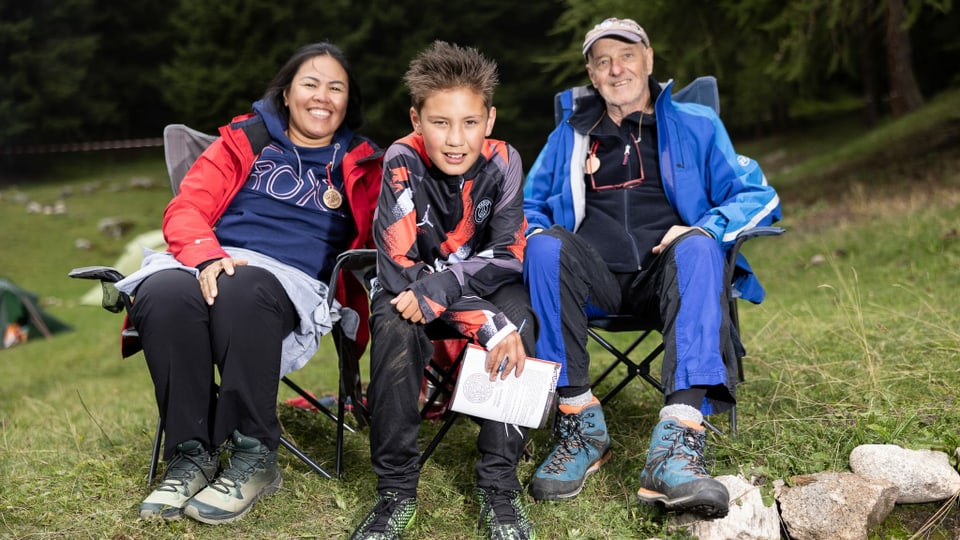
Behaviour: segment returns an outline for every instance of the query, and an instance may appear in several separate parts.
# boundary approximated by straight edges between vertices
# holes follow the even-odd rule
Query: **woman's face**
[[[328,55],[319,55],[307,60],[300,66],[289,87],[284,93],[284,99],[289,111],[289,122],[287,134],[291,141],[298,146],[311,147],[328,146],[331,142],[334,134],[346,116],[349,89],[347,73],[337,60]]]

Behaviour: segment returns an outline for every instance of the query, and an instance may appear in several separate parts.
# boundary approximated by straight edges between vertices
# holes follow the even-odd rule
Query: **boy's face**
[[[493,106],[488,111],[484,104],[483,96],[478,92],[465,88],[455,88],[435,92],[427,97],[418,113],[414,108],[409,111],[414,130],[423,136],[426,151],[432,163],[444,173],[453,176],[464,174],[479,158],[484,139],[491,134],[495,121],[496,111]]]

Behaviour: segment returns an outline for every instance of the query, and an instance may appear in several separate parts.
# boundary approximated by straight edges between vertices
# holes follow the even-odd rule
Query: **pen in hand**
[[[499,365],[498,373],[501,373],[505,368],[508,362],[509,356],[505,356],[501,362],[500,367]],[[521,334],[527,321],[525,318],[520,324],[517,330],[517,334]]]

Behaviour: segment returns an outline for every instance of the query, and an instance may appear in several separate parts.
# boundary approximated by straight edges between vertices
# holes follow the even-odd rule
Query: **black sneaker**
[[[498,490],[494,488],[477,488],[476,494],[480,509],[480,515],[478,525],[478,531],[482,531],[485,525],[488,538],[492,540],[535,540],[535,534],[533,524],[529,519],[522,504],[520,492],[516,490]]]
[[[402,496],[396,492],[385,492],[378,495],[374,506],[361,522],[351,536],[349,540],[398,540],[401,535],[412,523],[416,515],[417,501],[416,497]]]
[[[161,518],[167,520],[175,520],[180,518],[182,509],[193,496],[206,487],[215,478],[219,465],[219,454],[207,452],[198,440],[190,440],[177,445],[176,453],[168,464],[163,478],[159,485],[139,506],[139,518],[144,519]]]
[[[208,486],[196,495],[185,505],[183,513],[189,517],[206,524],[216,524],[233,522],[248,512],[260,497],[276,492],[282,485],[282,479],[277,463],[277,450],[271,451],[256,438],[245,436],[235,430],[232,437],[227,443],[226,448],[231,452],[227,468]]]

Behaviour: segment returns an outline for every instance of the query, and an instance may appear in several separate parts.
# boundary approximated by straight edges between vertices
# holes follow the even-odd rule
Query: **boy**
[[[488,349],[487,369],[492,380],[522,373],[526,356],[534,351],[537,325],[521,276],[525,244],[521,161],[516,150],[502,141],[488,139],[494,124],[493,90],[498,81],[496,64],[472,49],[437,41],[413,60],[404,78],[412,98],[410,116],[414,132],[391,145],[384,156],[383,183],[373,229],[378,249],[378,276],[371,297],[371,379],[367,394],[371,413],[371,458],[378,480],[376,504],[355,530],[352,539],[398,538],[416,514],[419,473],[418,427],[421,421],[417,403],[424,371],[434,349],[430,339],[466,338]],[[517,426],[482,420],[477,443],[481,455],[476,467],[480,523],[486,525],[489,538],[533,538],[533,527],[521,505],[521,486],[516,475],[517,460],[525,444],[526,430]],[[517,329],[527,320],[523,336]]]

